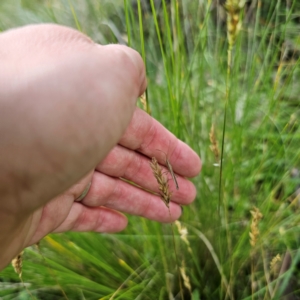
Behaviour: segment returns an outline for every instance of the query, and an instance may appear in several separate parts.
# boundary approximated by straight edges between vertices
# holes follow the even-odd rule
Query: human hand
[[[190,204],[195,199],[196,193],[194,185],[184,177],[194,177],[199,173],[201,166],[200,160],[196,153],[184,143],[179,140],[158,122],[142,110],[136,108],[132,120],[118,143],[109,153],[95,168],[91,173],[67,191],[57,197],[35,213],[35,226],[38,230],[33,236],[29,244],[35,243],[50,232],[81,231],[116,232],[124,229],[127,225],[127,218],[121,212],[144,217],[153,220],[161,222],[171,222],[179,218],[182,212],[180,205]],[[176,190],[173,181],[169,182],[172,195],[169,214],[168,209],[159,196],[145,190],[149,190],[158,193],[158,185],[149,164],[152,156],[156,157],[161,164],[165,164],[165,156],[158,149],[168,154],[168,158],[177,175],[177,179],[180,189]],[[79,202],[75,201],[91,182],[88,194]],[[141,188],[135,186],[121,179],[133,182]]]
[[[2,198],[0,202],[0,236],[1,248],[0,269],[9,262],[12,257],[25,247],[36,242],[50,232],[61,232],[69,230],[86,231],[111,232],[122,230],[127,224],[126,217],[117,211],[139,215],[162,222],[171,221],[162,201],[156,196],[141,190],[117,178],[123,177],[149,189],[157,190],[157,185],[149,167],[149,156],[161,157],[160,162],[164,161],[163,154],[156,151],[157,148],[167,153],[175,172],[183,176],[195,176],[200,170],[200,161],[197,155],[187,146],[178,140],[154,119],[135,107],[136,98],[143,92],[146,86],[144,67],[140,56],[131,49],[115,45],[101,46],[95,44],[85,36],[71,29],[54,25],[37,25],[14,30],[0,35],[0,57],[1,62],[0,81],[0,133],[2,138],[0,142],[0,188]],[[195,196],[195,187],[182,177],[178,177],[180,190],[173,193],[171,208],[172,221],[180,216],[180,207],[174,203],[183,204],[191,203]],[[73,202],[83,191],[90,181],[92,184],[88,194],[81,202]]]

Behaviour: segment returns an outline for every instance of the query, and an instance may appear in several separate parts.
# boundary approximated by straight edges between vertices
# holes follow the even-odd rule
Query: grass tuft
[[[300,88],[300,4],[298,0],[243,1],[143,0],[86,0],[52,0],[46,1],[30,0],[1,0],[0,5],[0,31],[30,23],[50,22],[78,28],[99,44],[126,43],[141,53],[146,64],[148,86],[146,100],[151,100],[151,114],[179,138],[188,144],[201,156],[203,163],[202,174],[193,180],[198,193],[194,203],[185,208],[180,221],[175,223],[179,233],[175,237],[179,258],[178,266],[184,268],[185,274],[178,274],[175,263],[176,259],[168,226],[129,215],[129,226],[124,232],[113,235],[70,233],[49,236],[41,241],[41,250],[44,257],[32,246],[24,251],[23,274],[25,285],[39,299],[64,299],[63,290],[69,299],[145,299],[172,299],[172,291],[179,291],[178,277],[188,278],[191,290],[183,284],[184,297],[188,299],[282,299],[287,296],[300,297],[300,239],[300,212],[299,197],[300,175],[300,104],[299,100]],[[19,277],[10,266],[0,273],[0,296],[6,300],[16,298],[20,290]],[[165,174],[156,169],[161,187],[159,195],[167,205],[172,197]],[[277,252],[282,256],[282,262],[275,260]],[[149,113],[149,105],[140,103]]]

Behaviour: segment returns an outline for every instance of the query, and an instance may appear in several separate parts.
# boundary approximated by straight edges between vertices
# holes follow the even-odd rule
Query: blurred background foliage
[[[138,1],[78,0],[0,0],[0,31],[32,23],[50,22],[77,28],[100,44],[116,43],[127,44],[144,54],[148,79],[148,108],[155,117],[179,138],[189,144],[202,157],[203,165],[202,174],[193,180],[198,190],[196,202],[185,208],[181,221],[174,226],[185,299],[300,299],[300,262],[299,239],[300,179],[299,83],[300,31],[300,2],[296,0],[247,0],[239,15],[242,25],[233,49],[230,80],[226,82],[228,55],[226,15],[223,1],[161,0]],[[0,273],[0,299],[180,299],[177,270],[170,225],[163,225],[136,217],[130,216],[128,229],[118,234],[72,233],[51,235],[41,240],[39,247],[33,246],[25,250],[23,266],[23,279],[28,293],[10,266]],[[222,179],[220,184],[220,164],[222,145],[223,149]],[[254,246],[250,244],[250,232],[255,240]],[[254,206],[264,216],[261,220]],[[225,109],[228,116],[224,123]],[[226,89],[229,93],[226,105]]]

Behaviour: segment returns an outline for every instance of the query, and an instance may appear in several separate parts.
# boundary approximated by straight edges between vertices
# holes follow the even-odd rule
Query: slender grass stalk
[[[173,221],[171,224],[172,236],[174,251],[176,262],[178,275],[179,287],[181,300],[184,300],[183,288],[181,279],[180,264],[177,250],[176,245],[175,239],[174,226]],[[170,217],[171,219],[170,209],[171,208],[168,208]]]
[[[171,221],[171,216],[169,204],[171,200],[172,193],[170,191],[168,182],[168,178],[163,174],[162,170],[157,161],[155,157],[153,157],[150,166],[152,170],[153,174],[157,181],[160,193],[160,197],[163,201],[168,209],[169,215]],[[181,280],[181,275],[179,265],[179,261],[177,252],[176,247],[175,236],[174,232],[173,223],[171,222],[172,235],[173,241],[174,251],[175,255],[178,274],[178,276],[180,292],[181,299],[184,300],[182,283]]]
[[[32,299],[36,299],[31,292],[27,287],[24,282],[23,279],[22,274],[23,256],[24,250],[16,256],[11,262],[12,266],[13,266],[14,270],[18,275],[23,286],[23,287]]]
[[[224,273],[223,268],[219,259],[214,249],[214,248],[208,239],[203,233],[192,226],[191,226],[188,224],[186,224],[188,228],[189,226],[202,241],[205,245],[210,253],[216,266],[221,277],[221,281],[228,293],[230,299],[234,299],[234,297],[229,286],[229,284],[225,274]]]
[[[75,21],[76,27],[81,33],[82,31],[82,29],[76,13],[74,8],[71,2],[71,0],[68,0],[68,3],[71,10],[74,21]]]
[[[160,27],[158,23],[157,14],[155,7],[154,0],[150,0],[151,7],[153,18],[154,23],[155,25],[157,37],[159,44],[161,54],[163,62],[164,67],[164,71],[167,83],[169,98],[169,104],[174,117],[176,114],[176,108],[174,104],[174,98],[172,89],[170,76],[169,72],[167,59],[163,45],[162,39],[160,31]]]
[[[143,24],[142,11],[141,4],[141,0],[137,0],[138,8],[139,29],[140,35],[141,47],[142,57],[145,65],[146,71],[146,75],[147,73],[147,65],[145,49],[144,32]],[[148,92],[148,87],[145,92],[145,96],[146,108],[147,113],[151,115],[151,111],[149,103]]]
[[[227,60],[227,73],[226,80],[225,103],[224,109],[223,128],[222,136],[221,157],[219,179],[219,207],[218,205],[219,217],[220,215],[220,209],[222,201],[223,195],[222,174],[223,176],[223,166],[225,139],[228,104],[230,96],[231,81],[232,59],[232,51],[236,41],[239,32],[241,27],[241,22],[239,14],[244,4],[242,0],[227,0],[225,3],[225,8],[227,11],[227,37],[228,41]],[[226,210],[225,205],[223,210]]]
[[[164,20],[166,28],[166,36],[168,44],[170,56],[171,58],[171,70],[174,71],[175,69],[175,60],[173,48],[172,33],[170,28],[169,15],[167,10],[166,1],[164,0],[162,0],[163,12],[164,16]]]
[[[227,12],[227,38],[228,42],[227,57],[227,71],[226,80],[225,101],[224,110],[223,127],[222,134],[221,157],[220,162],[219,185],[219,201],[218,210],[220,221],[221,219],[220,209],[221,207],[221,202],[223,205],[224,217],[224,221],[226,229],[227,243],[228,243],[229,253],[232,253],[232,242],[230,237],[230,233],[228,227],[228,213],[224,195],[223,171],[224,157],[225,137],[226,133],[227,119],[227,112],[230,98],[231,86],[232,54],[233,49],[235,45],[237,37],[241,28],[241,23],[240,14],[241,10],[245,4],[243,0],[226,0],[224,6]],[[231,283],[233,276],[233,261],[234,260],[230,259],[230,274],[230,283]],[[229,283],[226,293],[233,294],[231,290],[232,286]]]
[[[251,283],[252,295],[252,299],[254,299],[255,291],[255,268],[254,264],[255,258],[255,254],[256,254],[254,250],[258,240],[260,232],[259,231],[258,227],[259,223],[263,216],[259,209],[255,207],[250,211],[252,216],[252,220],[250,228],[249,237],[250,235],[250,243],[252,247],[251,256]]]
[[[181,1],[177,0],[172,0],[172,10],[174,13],[173,35],[175,58],[176,61],[181,62],[186,61],[183,50],[185,48],[183,47],[185,42],[183,37],[182,30],[181,20],[179,12],[180,7],[182,6]],[[180,126],[181,114],[181,110],[179,106],[181,96],[180,92],[182,88],[182,81],[184,74],[184,64],[182,63],[175,64],[174,76],[174,80],[175,86],[174,85],[175,94],[174,92],[175,97],[174,101],[176,106],[176,132],[178,135],[178,130]]]
[[[129,5],[128,0],[124,0],[124,5],[125,15],[126,25],[127,39],[127,43],[130,48],[131,46],[131,28],[129,16],[129,9],[130,9]]]
[[[118,288],[113,294],[109,296],[109,300],[114,300],[118,293],[120,293],[125,285],[136,276],[139,277],[138,271],[139,272],[141,268],[142,270],[143,265],[139,267],[135,270],[132,270],[131,274],[130,275]],[[103,298],[101,299],[99,300],[106,300]]]
[[[165,250],[163,246],[164,243],[163,238],[161,232],[158,232],[157,235],[158,245],[160,253],[161,254],[163,267],[166,273],[167,273],[168,269],[168,264],[167,260],[165,256]],[[168,295],[170,299],[171,293],[171,286],[169,281],[166,275],[168,274],[165,274],[166,290],[167,288]]]

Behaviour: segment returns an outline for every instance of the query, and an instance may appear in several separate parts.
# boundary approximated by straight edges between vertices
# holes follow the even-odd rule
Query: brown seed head
[[[163,174],[162,169],[158,163],[155,157],[152,157],[152,161],[150,162],[150,166],[152,170],[153,174],[157,181],[160,193],[160,196],[163,201],[164,201],[165,205],[169,208],[169,206],[170,200],[172,195],[169,189],[169,186],[167,177]]]
[[[216,140],[216,136],[214,124],[212,124],[209,134],[210,141],[211,143],[210,148],[214,154],[216,162],[219,162],[220,158],[220,153],[217,138]]]

